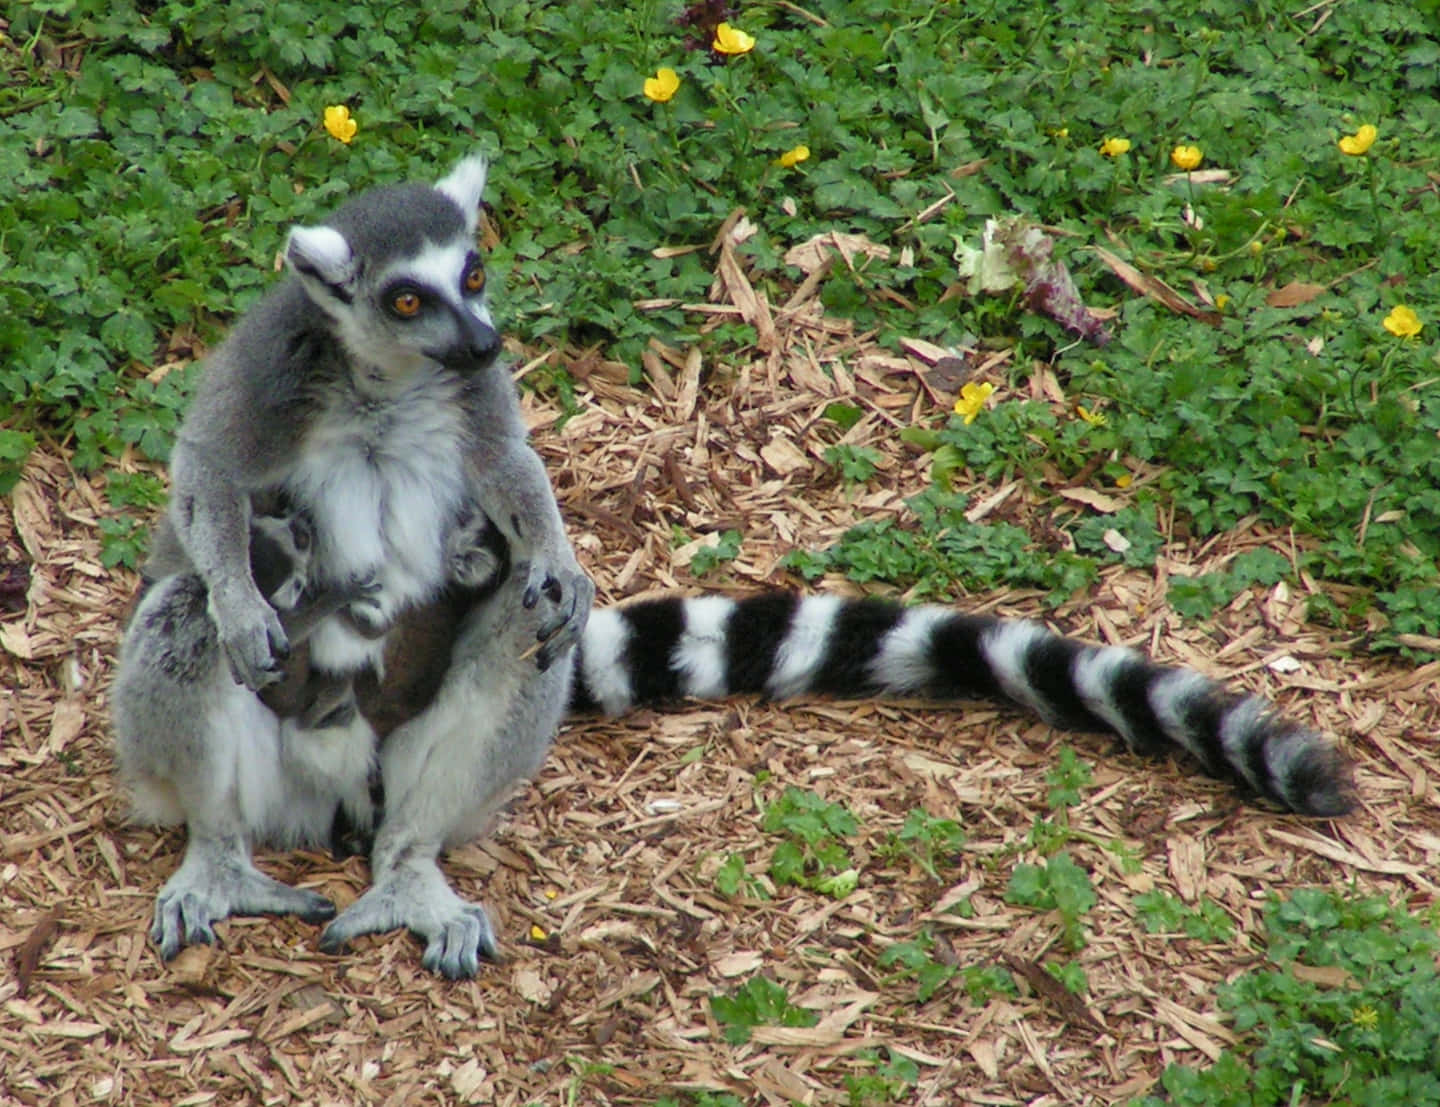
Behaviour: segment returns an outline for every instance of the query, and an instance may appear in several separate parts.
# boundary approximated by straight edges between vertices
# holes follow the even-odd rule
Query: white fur
[[[323,412],[312,426],[298,464],[287,483],[298,502],[310,504],[316,533],[311,572],[325,583],[340,584],[352,579],[375,578],[381,589],[372,599],[388,620],[402,609],[431,599],[446,582],[445,539],[460,506],[464,490],[463,438],[460,411],[452,391],[427,378],[415,382],[373,422],[351,411]],[[321,665],[334,671],[351,671],[378,660],[384,641],[366,641],[338,616],[322,621],[311,638],[312,657]]]
[[[939,606],[927,605],[906,610],[898,623],[883,637],[870,667],[871,678],[888,691],[901,694],[922,690],[935,676],[932,646],[936,627],[948,619],[952,614]]]
[[[289,233],[285,254],[292,267],[299,258],[318,271],[322,279],[329,284],[343,285],[354,276],[354,257],[350,245],[340,232],[326,226],[308,227],[296,226]]]
[[[1117,645],[1078,655],[1071,674],[1078,693],[1088,709],[1108,724],[1132,746],[1139,737],[1131,733],[1124,715],[1116,708],[1110,695],[1117,674],[1135,663],[1136,658],[1132,651]]]
[[[733,601],[721,596],[708,596],[688,600],[684,606],[686,624],[684,632],[674,647],[671,664],[682,676],[684,693],[698,698],[718,698],[728,695],[726,649],[726,626],[736,606]]]
[[[823,662],[836,618],[844,603],[843,598],[833,595],[816,595],[803,598],[794,614],[789,631],[777,649],[773,672],[765,687],[772,697],[783,698],[800,694],[810,686],[814,674]]]
[[[1053,721],[1047,706],[1036,692],[1025,671],[1025,662],[1034,643],[1047,637],[1047,632],[1037,624],[1022,620],[1000,622],[985,631],[980,640],[980,648],[994,675],[1007,696],[1019,704],[1029,707],[1048,721]]]
[[[474,155],[464,159],[445,177],[436,183],[435,188],[454,201],[466,218],[468,232],[473,235],[478,222],[480,200],[487,180],[488,166],[484,156]]]
[[[426,241],[418,254],[405,258],[375,275],[374,282],[375,286],[383,286],[398,278],[406,278],[455,304],[461,301],[460,284],[469,257],[473,252],[473,245],[466,239],[458,238],[442,243]]]
[[[1223,715],[1220,726],[1220,740],[1230,766],[1242,774],[1249,786],[1257,792],[1266,793],[1270,791],[1261,780],[1257,779],[1250,766],[1248,752],[1257,732],[1262,729],[1266,713],[1266,703],[1251,696],[1237,704]],[[1283,750],[1269,752],[1273,754],[1278,752],[1285,756]],[[1271,762],[1270,767],[1274,770],[1276,766]]]
[[[622,713],[633,701],[633,693],[625,660],[625,650],[631,629],[616,609],[605,609],[592,612],[582,638],[582,670],[584,683],[604,712],[611,715]]]
[[[1152,685],[1148,697],[1150,705],[1167,736],[1184,747],[1203,762],[1208,762],[1211,755],[1204,749],[1196,746],[1185,723],[1188,704],[1197,697],[1207,694],[1213,683],[1196,672],[1180,670],[1166,674]]]

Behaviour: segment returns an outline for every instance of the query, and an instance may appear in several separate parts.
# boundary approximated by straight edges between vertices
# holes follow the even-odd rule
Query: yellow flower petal
[[[1358,128],[1355,134],[1342,137],[1338,143],[1340,150],[1348,156],[1361,156],[1367,153],[1375,141],[1378,135],[1378,128],[1371,124],[1365,124]]]
[[[970,425],[984,409],[987,401],[994,391],[994,386],[987,382],[978,383],[970,382],[963,386],[954,406],[954,413],[963,417],[965,425]]]
[[[716,29],[712,49],[719,53],[730,55],[738,55],[750,52],[755,47],[755,39],[743,31],[733,27],[727,22],[721,22]]]
[[[1127,153],[1132,147],[1131,141],[1122,137],[1107,137],[1101,145],[1100,153],[1105,156],[1114,158]]]
[[[324,108],[323,124],[325,129],[332,137],[345,144],[350,144],[358,130],[358,124],[350,115],[348,107],[341,105],[332,105]]]
[[[544,941],[547,937],[545,930],[538,925],[533,925],[530,929],[530,936],[533,941]]]
[[[1109,422],[1103,413],[1096,411],[1092,411],[1081,405],[1076,405],[1076,414],[1085,422],[1091,426],[1100,427],[1106,426]]]
[[[1201,150],[1198,146],[1190,145],[1178,145],[1171,151],[1171,160],[1178,168],[1188,172],[1198,167],[1202,160],[1203,155]]]
[[[778,159],[778,164],[785,168],[791,168],[810,157],[810,151],[807,145],[800,144],[782,154]]]
[[[1398,305],[1383,319],[1382,324],[1389,333],[1398,337],[1407,338],[1418,335],[1423,325],[1417,314],[1409,307],[1405,305]]]
[[[643,84],[643,94],[652,101],[664,103],[672,99],[680,84],[680,80],[675,70],[668,67],[661,67],[654,77],[646,79]]]

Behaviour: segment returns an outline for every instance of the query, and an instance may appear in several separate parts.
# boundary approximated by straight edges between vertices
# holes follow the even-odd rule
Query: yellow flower
[[[810,151],[807,145],[800,144],[782,154],[777,160],[779,165],[785,168],[791,168],[810,157]]]
[[[1129,472],[1118,475],[1114,479],[1114,483],[1117,488],[1126,489],[1133,483],[1133,477]]]
[[[1223,312],[1229,305],[1231,301],[1231,297],[1227,294],[1222,293],[1215,297],[1215,305],[1216,309]]]
[[[965,426],[972,424],[985,407],[987,399],[994,393],[994,386],[987,382],[979,383],[969,382],[963,386],[954,406],[954,413],[963,417]]]
[[[359,124],[351,117],[348,107],[341,105],[331,105],[324,109],[323,125],[325,129],[332,137],[345,144],[349,144],[357,132]]]
[[[1178,168],[1188,172],[1198,167],[1202,160],[1203,155],[1201,150],[1198,146],[1190,145],[1178,145],[1171,151],[1171,160]]]
[[[645,96],[653,101],[662,103],[670,101],[679,87],[681,81],[674,69],[667,67],[660,67],[654,77],[648,78],[643,82],[643,92]]]
[[[546,940],[548,936],[545,930],[538,925],[532,924],[530,931],[530,938],[537,942]]]
[[[1417,336],[1422,328],[1423,324],[1413,309],[1405,305],[1398,305],[1383,319],[1382,324],[1389,333],[1398,337],[1407,338]]]
[[[1132,145],[1131,141],[1125,138],[1113,137],[1107,137],[1100,147],[1100,153],[1105,156],[1115,158],[1128,152]]]
[[[1342,137],[1337,144],[1344,154],[1351,156],[1361,156],[1367,153],[1377,138],[1378,132],[1377,127],[1369,123],[1359,127],[1355,134]]]
[[[729,55],[738,55],[750,52],[755,47],[755,39],[748,34],[732,26],[727,22],[722,22],[717,26],[712,47],[716,52]]]
[[[1093,411],[1089,410],[1082,405],[1077,405],[1076,410],[1077,415],[1090,426],[1099,427],[1107,426],[1108,420],[1104,414],[1098,411]]]

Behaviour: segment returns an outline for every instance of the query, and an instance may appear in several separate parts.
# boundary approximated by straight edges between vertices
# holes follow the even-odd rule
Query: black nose
[[[456,310],[454,315],[459,331],[455,341],[440,359],[449,369],[464,374],[479,372],[493,364],[501,350],[501,338],[493,328],[467,312]]]

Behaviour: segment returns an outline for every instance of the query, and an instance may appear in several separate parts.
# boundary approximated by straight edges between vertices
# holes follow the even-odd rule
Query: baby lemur
[[[302,730],[348,724],[357,708],[355,677],[367,677],[365,686],[371,697],[379,697],[380,675],[369,669],[360,674],[329,672],[311,663],[307,646],[310,629],[329,614],[340,612],[368,637],[375,638],[391,628],[375,622],[375,612],[367,603],[375,588],[369,581],[324,593],[313,589],[309,567],[313,528],[306,516],[297,513],[289,516],[255,516],[251,526],[251,567],[258,589],[276,610],[291,647],[281,679],[259,690],[260,699],[279,719],[297,719]],[[454,606],[462,597],[467,605],[479,601],[504,572],[505,551],[496,531],[483,513],[472,507],[463,512],[447,538],[445,558],[447,584],[459,593],[445,606]],[[373,725],[385,707],[377,701],[368,713]],[[434,667],[443,671],[443,658]],[[208,631],[211,625],[207,619],[202,626]]]
[[[545,472],[529,443],[484,299],[486,275],[473,243],[486,169],[473,157],[438,182],[378,189],[354,197],[320,225],[293,229],[285,253],[290,275],[243,317],[209,360],[172,457],[173,498],[146,573],[154,583],[126,631],[113,697],[118,766],[142,817],[187,826],[185,859],[157,896],[151,932],[165,957],[189,943],[213,940],[212,923],[230,914],[287,913],[327,922],[320,947],[335,951],[358,935],[405,927],[425,941],[424,965],[451,977],[469,976],[499,948],[486,912],[453,892],[436,863],[441,849],[475,835],[515,784],[537,770],[568,706],[617,712],[639,704],[753,691],[774,698],[817,693],[1007,699],[1057,725],[1115,732],[1135,751],[1186,750],[1208,771],[1285,808],[1312,815],[1338,815],[1354,802],[1348,762],[1330,741],[1195,672],[1158,665],[1131,651],[1066,640],[1035,624],[935,607],[784,593],[651,599],[589,615],[594,589],[573,558]],[[324,844],[337,815],[373,837],[371,888],[337,916],[328,898],[266,878],[250,861],[253,842]],[[281,588],[257,581],[250,564],[267,535],[303,517],[314,531],[304,575],[319,616],[298,630]],[[479,594],[453,590],[455,553],[482,545],[498,560],[491,584]],[[278,522],[256,521],[277,499],[286,505]],[[371,801],[372,777],[383,785],[383,811]]]

